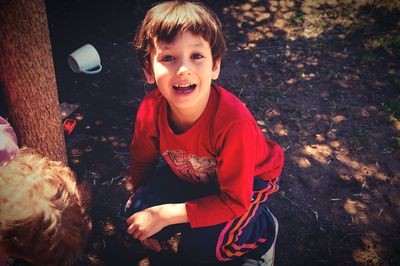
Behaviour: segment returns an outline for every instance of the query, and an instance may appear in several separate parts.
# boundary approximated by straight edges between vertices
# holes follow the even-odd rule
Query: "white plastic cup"
[[[99,73],[102,69],[101,60],[99,55],[95,47],[90,44],[86,44],[73,52],[68,56],[68,63],[70,67],[74,72],[79,73],[91,74],[95,74]]]

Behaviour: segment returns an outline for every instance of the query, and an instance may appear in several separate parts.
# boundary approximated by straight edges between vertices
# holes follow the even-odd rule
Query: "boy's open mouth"
[[[172,86],[176,93],[177,92],[179,94],[186,94],[191,92],[195,89],[197,85],[195,84],[189,84],[187,85],[174,85]]]

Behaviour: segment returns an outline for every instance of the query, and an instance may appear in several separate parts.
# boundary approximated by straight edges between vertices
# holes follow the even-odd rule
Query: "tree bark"
[[[13,126],[19,140],[19,145],[31,147],[53,160],[58,160],[67,163],[66,148],[62,126],[59,105],[49,32],[44,0],[0,0],[0,77],[3,84],[10,117],[10,124]]]

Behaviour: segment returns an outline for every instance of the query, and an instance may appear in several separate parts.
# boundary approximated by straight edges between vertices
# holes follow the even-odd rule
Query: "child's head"
[[[151,50],[154,46],[155,41],[167,43],[172,43],[177,35],[186,31],[191,32],[194,36],[199,36],[209,43],[211,50],[213,62],[215,64],[222,59],[226,48],[220,22],[215,13],[202,4],[198,3],[182,1],[167,1],[154,6],[147,13],[143,21],[136,34],[134,42],[134,47],[140,64],[146,71],[151,72],[151,65],[150,56]]]
[[[77,252],[84,247],[91,224],[85,208],[88,199],[86,190],[77,186],[75,176],[69,167],[63,166],[61,162],[52,161],[24,148],[15,157],[0,168],[0,253],[7,256],[26,260],[38,265],[60,265],[67,264]]]

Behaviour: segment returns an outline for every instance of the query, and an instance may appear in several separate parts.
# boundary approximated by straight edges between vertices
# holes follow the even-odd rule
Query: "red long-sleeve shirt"
[[[224,222],[237,217],[244,213],[250,205],[252,194],[254,176],[258,176],[265,180],[276,178],[281,174],[284,158],[283,151],[277,143],[265,138],[252,115],[236,96],[217,85],[213,84],[207,106],[200,117],[190,129],[180,134],[175,134],[169,126],[167,115],[167,102],[157,88],[145,96],[139,108],[137,115],[134,134],[131,145],[131,171],[132,179],[135,184],[140,185],[146,177],[152,174],[161,155],[178,177],[191,182],[207,183],[213,179],[217,179],[220,190],[218,194],[186,202],[186,210],[191,227],[210,226]]]

